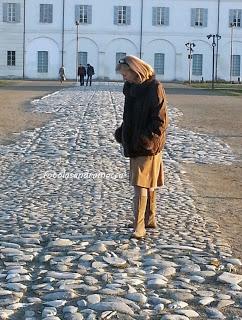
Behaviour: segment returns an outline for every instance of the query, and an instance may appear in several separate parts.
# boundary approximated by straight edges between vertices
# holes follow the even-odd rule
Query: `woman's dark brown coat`
[[[150,79],[141,84],[132,84],[128,82],[125,82],[123,90],[125,97],[123,120],[122,125],[115,132],[115,137],[117,141],[123,145],[124,151],[124,155],[127,157],[133,157],[155,155],[159,153],[163,149],[166,137],[166,130],[168,123],[167,108],[164,90],[162,84],[158,81],[154,79]]]

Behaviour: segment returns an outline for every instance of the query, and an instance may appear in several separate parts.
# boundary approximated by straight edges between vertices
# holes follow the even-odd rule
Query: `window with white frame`
[[[38,51],[38,65],[37,67],[38,73],[48,73],[48,51]]]
[[[16,51],[7,51],[7,66],[15,66],[16,64]]]
[[[51,4],[40,4],[40,23],[52,23],[53,21],[53,5]]]
[[[3,3],[3,22],[12,22],[17,23],[15,22],[20,22],[20,3]]]
[[[169,7],[153,7],[152,10],[152,25],[169,25]]]
[[[197,76],[201,76],[202,75],[203,63],[203,55],[201,54],[193,54],[192,57],[192,74]]]
[[[119,25],[130,25],[131,21],[131,7],[129,6],[114,6],[114,24]]]
[[[90,5],[76,5],[75,8],[75,20],[78,21],[83,24],[91,24],[92,22],[92,6]]]
[[[191,26],[196,27],[207,27],[208,11],[208,9],[204,8],[192,8],[191,11]]]
[[[78,62],[79,66],[80,64],[84,66],[88,65],[87,64],[88,54],[87,52],[78,52]]]
[[[232,58],[232,76],[236,76],[240,77],[240,72],[241,56],[239,55],[233,55]]]
[[[230,9],[229,12],[229,26],[234,25],[236,27],[242,27],[242,20],[241,22],[242,14],[242,9]]]
[[[159,75],[164,75],[165,58],[165,54],[161,53],[155,53],[154,56],[154,69],[156,74],[158,75],[161,74]]]

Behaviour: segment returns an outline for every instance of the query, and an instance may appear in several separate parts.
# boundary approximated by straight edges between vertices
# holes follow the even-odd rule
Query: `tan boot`
[[[145,227],[148,228],[154,228],[154,230],[157,226],[156,217],[156,193],[157,192],[148,190],[148,197],[146,209],[145,214]]]
[[[134,232],[131,237],[133,238],[140,239],[144,237],[145,237],[146,233],[145,228],[145,220],[144,222],[145,217],[145,213],[147,202],[147,196],[135,196],[134,199]]]

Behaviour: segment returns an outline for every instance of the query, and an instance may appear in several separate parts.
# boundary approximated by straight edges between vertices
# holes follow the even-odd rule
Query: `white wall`
[[[11,78],[22,77],[23,73],[23,0],[16,0],[15,2],[21,4],[21,21],[18,23],[9,23],[3,22],[3,2],[7,1],[0,0],[0,77],[9,77]],[[7,51],[16,51],[16,66],[7,66]]]
[[[188,80],[188,63],[186,42],[195,42],[194,54],[203,54],[203,76],[192,76],[192,80],[211,80],[212,68],[212,50],[211,41],[206,36],[211,33],[217,34],[217,6],[218,0],[167,0],[163,3],[159,0],[144,0],[142,54],[142,58],[152,65],[154,64],[154,53],[159,52],[165,54],[165,74],[157,77],[164,81],[177,80]],[[95,67],[95,77],[118,80],[122,78],[115,72],[116,52],[123,52],[139,56],[140,44],[141,0],[107,0],[103,1],[97,0],[65,0],[65,21],[64,62],[68,79],[76,79],[76,42],[75,5],[84,4],[92,6],[92,24],[79,24],[79,42],[78,51],[88,51],[88,62]],[[62,56],[62,0],[26,0],[26,47],[25,62],[26,76],[30,78],[41,78],[50,79],[57,78]],[[23,0],[12,0],[22,4],[21,11],[21,24],[7,24],[2,22],[2,3],[7,0],[0,0],[0,76],[14,75],[19,78],[22,73],[23,54],[22,50],[23,28]],[[229,26],[229,9],[242,9],[242,0],[221,0],[220,31],[222,38],[219,43],[218,77],[229,81],[230,65],[230,50],[231,30]],[[131,6],[131,24],[126,26],[118,26],[113,24],[113,9],[115,5],[126,5]],[[152,6],[165,6],[170,8],[169,26],[152,26]],[[191,27],[191,8],[208,8],[208,26],[204,28],[198,27]],[[45,74],[38,74],[37,69],[37,50],[49,50],[49,71]],[[40,3],[53,3],[53,23],[39,23],[39,7]],[[233,54],[242,54],[242,28],[234,28],[233,45]],[[16,50],[18,62],[16,67],[6,67],[6,50]]]
[[[46,37],[38,37],[28,42],[26,49],[26,61],[28,61],[27,65],[25,70],[27,78],[42,79],[48,78],[49,79],[55,79],[58,75],[58,71],[61,63],[60,58],[60,49],[57,42],[56,42],[50,38]],[[48,73],[38,73],[37,68],[38,55],[38,51],[48,51],[48,61],[49,59],[48,68]]]
[[[133,55],[137,55],[138,53],[138,49],[134,41],[119,37],[121,38],[115,38],[109,42],[108,42],[106,46],[106,51],[105,58],[106,56],[105,62],[103,68],[103,74],[105,75],[109,74],[110,76],[109,77],[114,79],[121,80],[121,76],[117,73],[115,71],[116,56],[116,52],[122,52]]]

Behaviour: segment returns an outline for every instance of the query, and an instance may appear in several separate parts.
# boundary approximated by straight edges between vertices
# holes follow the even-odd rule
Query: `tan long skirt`
[[[154,156],[143,156],[134,158],[130,158],[130,185],[135,186],[146,188],[154,188],[162,186],[164,183],[164,173],[162,157],[162,152]]]

